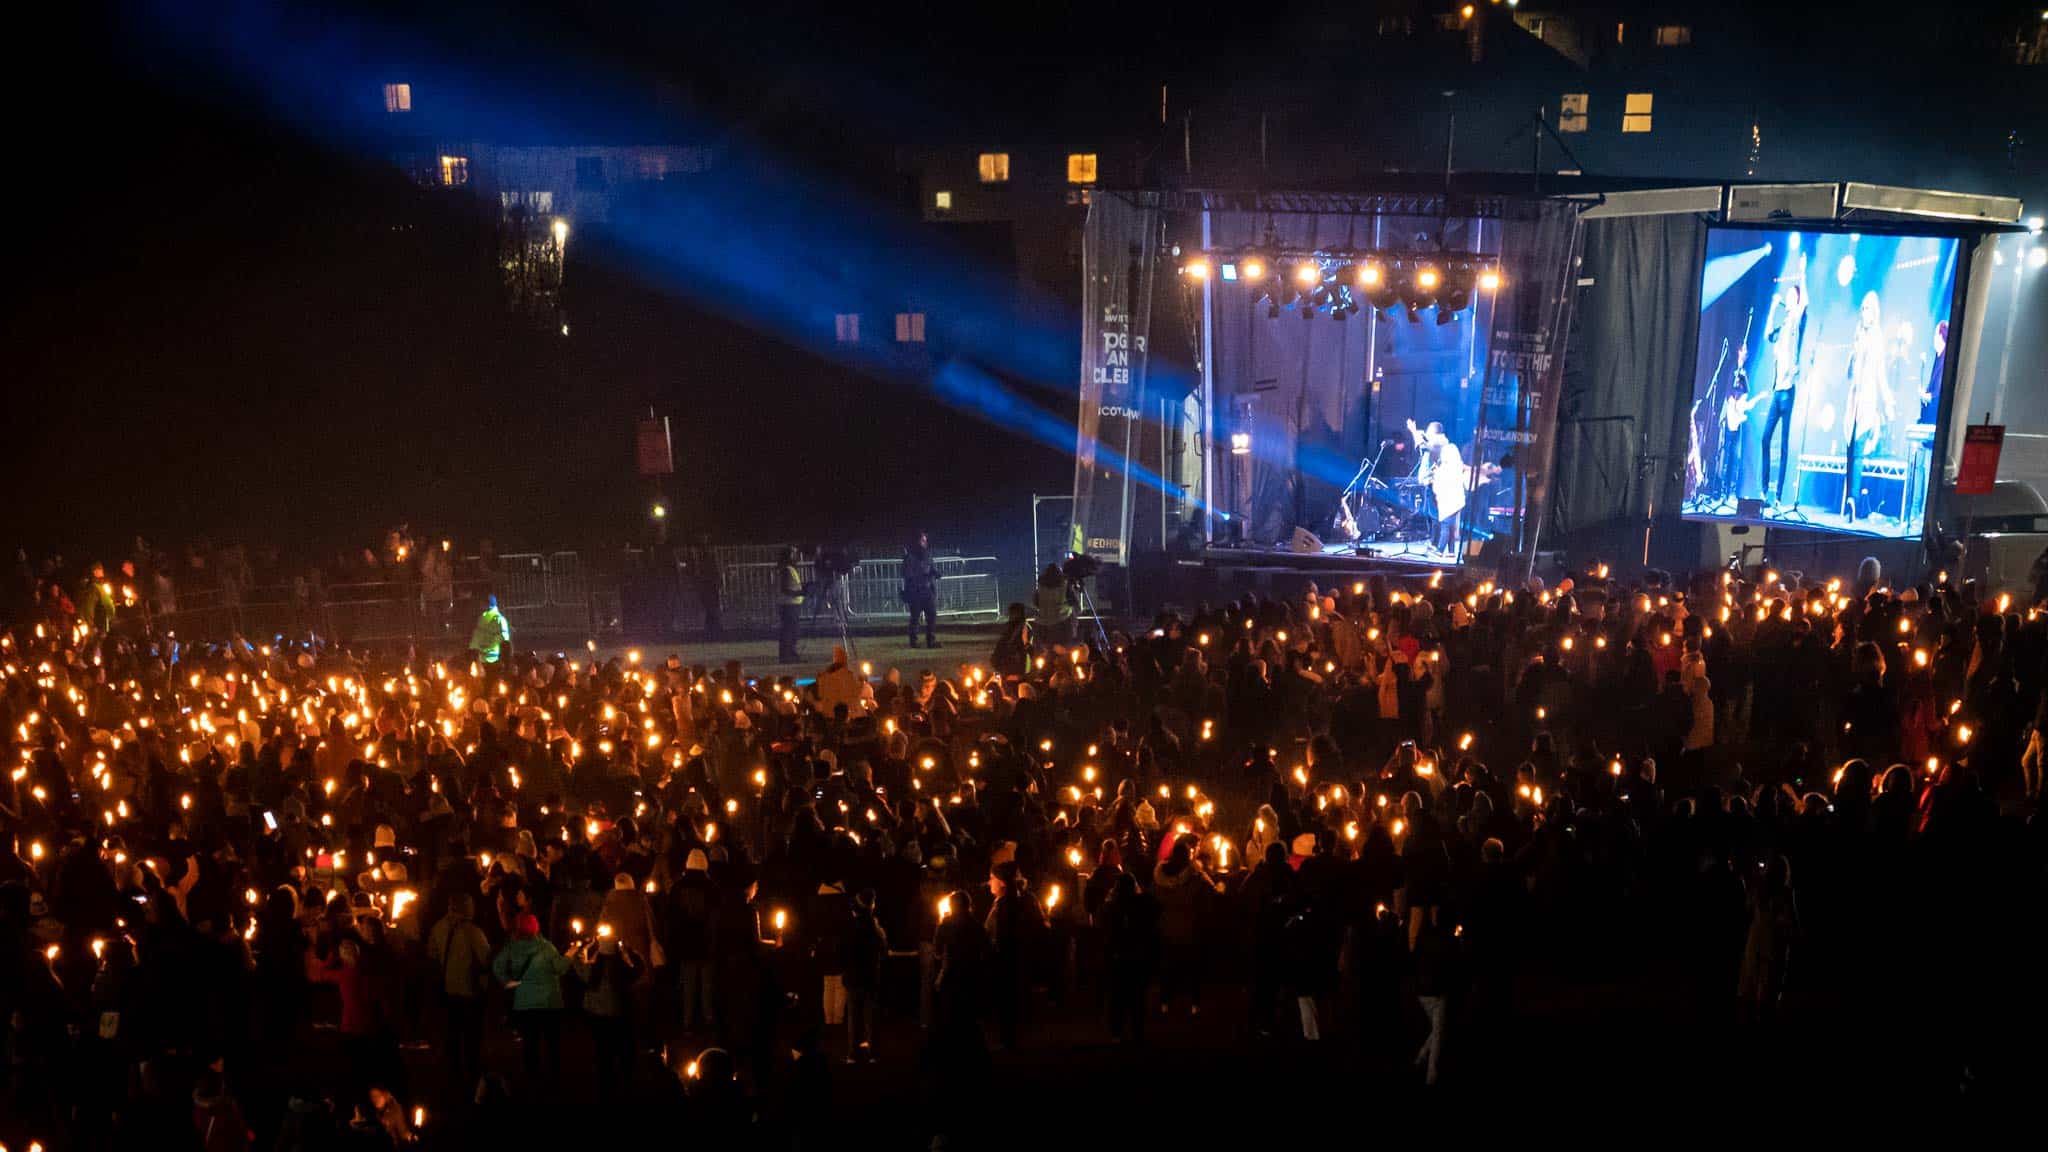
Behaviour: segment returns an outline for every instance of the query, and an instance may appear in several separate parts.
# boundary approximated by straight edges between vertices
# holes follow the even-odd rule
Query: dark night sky
[[[618,258],[632,238],[594,234],[571,257],[572,340],[504,313],[495,295],[487,220],[453,202],[424,196],[327,126],[285,121],[220,68],[212,49],[242,29],[207,5],[177,6],[179,37],[160,34],[169,4],[94,4],[71,10],[7,77],[19,163],[9,185],[17,304],[6,317],[10,357],[0,537],[36,548],[108,548],[139,530],[166,544],[193,535],[326,544],[361,538],[400,520],[520,543],[590,543],[634,534],[643,500],[630,474],[629,414],[651,397],[676,417],[687,478],[675,500],[685,522],[759,540],[850,525],[852,536],[893,536],[920,522],[984,548],[1023,540],[1030,492],[1067,489],[1071,455],[950,410],[909,380],[865,377],[716,315]],[[1163,79],[1219,123],[1251,106],[1297,112],[1298,130],[1355,136],[1329,81],[1358,72],[1327,14],[1239,6],[1201,17],[1188,6],[1100,4],[901,11],[769,1],[743,8],[588,2],[515,13],[498,4],[437,5],[427,26],[413,4],[354,8],[342,22],[388,29],[417,56],[506,77],[520,99],[587,83],[636,94],[704,134],[758,148],[885,216],[906,212],[909,189],[892,164],[897,149],[919,141],[970,148],[993,124],[1055,148],[1074,124],[1141,132]],[[1765,76],[1758,92],[1806,92],[1823,116],[1850,113],[1792,76]],[[1934,131],[1949,111],[1898,95],[1905,127]],[[1008,274],[984,237],[966,236],[965,266]],[[1798,57],[1782,38],[1757,47],[1763,71]],[[1073,395],[1039,388],[1030,398],[1069,418]]]

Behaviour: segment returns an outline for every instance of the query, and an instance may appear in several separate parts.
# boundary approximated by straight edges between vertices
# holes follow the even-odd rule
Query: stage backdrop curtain
[[[1567,355],[1551,519],[1544,546],[1555,544],[1577,554],[1631,561],[1642,559],[1645,523],[1653,507],[1659,520],[1649,548],[1651,564],[1691,563],[1700,548],[1697,527],[1676,521],[1687,442],[1683,431],[1689,410],[1700,297],[1700,269],[1705,223],[1689,214],[1583,220],[1582,284],[1572,342]]]

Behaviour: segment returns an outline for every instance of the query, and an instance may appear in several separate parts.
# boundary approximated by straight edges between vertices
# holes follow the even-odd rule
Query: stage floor
[[[1736,517],[1728,500],[1693,500],[1681,506],[1683,516],[1774,528],[1820,530],[1837,533],[1848,533],[1880,539],[1917,538],[1918,531],[1904,524],[1896,517],[1875,513],[1853,522],[1847,516],[1817,508],[1800,505],[1765,507],[1757,516]]]
[[[1210,547],[1200,555],[1205,563],[1229,566],[1346,570],[1383,570],[1390,567],[1435,570],[1456,567],[1459,562],[1455,554],[1436,550],[1425,541],[1364,543],[1362,551],[1350,544],[1326,544],[1317,551],[1297,552],[1285,546]]]

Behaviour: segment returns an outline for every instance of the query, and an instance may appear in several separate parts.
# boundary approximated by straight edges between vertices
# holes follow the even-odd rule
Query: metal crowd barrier
[[[585,571],[576,553],[499,556],[486,574],[439,583],[431,593],[417,580],[378,582],[260,586],[232,591],[220,588],[176,589],[173,612],[140,611],[149,627],[195,641],[220,640],[236,634],[249,638],[316,635],[344,642],[381,643],[413,640],[464,644],[487,595],[496,595],[518,643],[523,634],[605,635],[618,631],[620,613],[617,588]]]
[[[933,558],[939,573],[937,613],[940,618],[964,622],[1000,621],[1003,611],[995,569],[998,558],[943,556]],[[770,627],[776,622],[779,566],[772,560],[721,564],[721,613],[727,625],[741,627]],[[902,560],[898,558],[862,559],[846,580],[846,608],[850,623],[872,623],[908,620],[908,606],[901,600]],[[807,621],[815,614],[821,619],[830,613],[829,603],[819,603],[827,593],[812,562],[796,564],[808,591],[804,612]]]

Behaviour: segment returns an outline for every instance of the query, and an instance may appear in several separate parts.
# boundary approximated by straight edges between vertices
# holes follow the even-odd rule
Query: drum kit
[[[1333,528],[1335,537],[1348,543],[1396,543],[1429,539],[1433,527],[1429,488],[1416,476],[1406,476],[1387,482],[1374,475],[1380,458],[1378,454],[1364,462],[1341,494]],[[1382,454],[1388,442],[1381,443]]]

